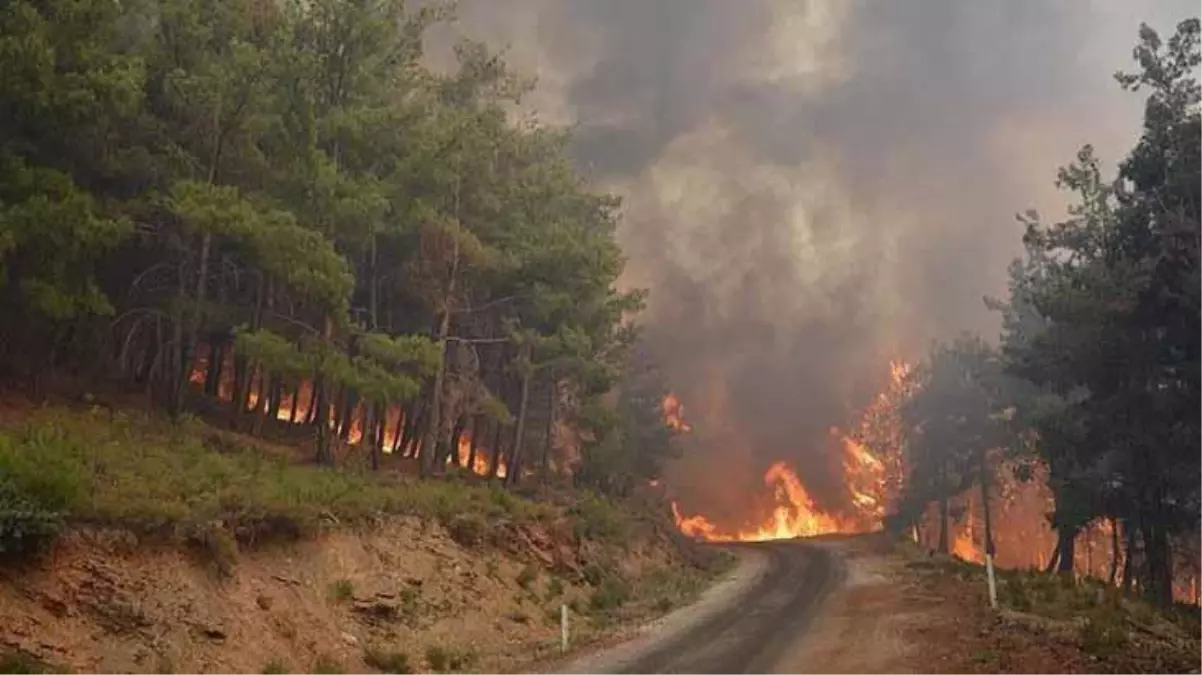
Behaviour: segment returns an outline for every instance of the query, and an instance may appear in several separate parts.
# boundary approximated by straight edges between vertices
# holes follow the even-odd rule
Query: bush
[[[354,587],[352,582],[348,579],[340,579],[330,584],[329,591],[330,598],[340,601],[346,601],[352,599],[354,592]]]
[[[627,535],[627,524],[620,510],[610,502],[591,495],[590,494],[568,509],[568,514],[574,518],[573,532],[579,540],[589,539],[611,541],[619,541]]]
[[[61,512],[50,510],[39,504],[28,494],[10,480],[0,479],[0,556],[15,556],[39,551],[55,539],[60,531],[63,518]]]
[[[630,588],[626,582],[614,576],[609,576],[592,593],[589,598],[589,606],[593,611],[606,612],[619,608],[630,598]]]
[[[190,528],[185,535],[185,539],[197,552],[203,561],[207,562],[220,578],[228,578],[232,576],[235,570],[238,558],[238,546],[236,542],[220,523],[208,523]]]
[[[538,578],[538,570],[532,565],[527,563],[520,571],[515,580],[518,585],[524,589],[529,590],[531,586]]]
[[[475,652],[470,651],[446,648],[435,645],[427,648],[425,655],[427,663],[434,672],[462,672],[471,666],[476,660]]]
[[[564,585],[561,579],[552,575],[548,580],[546,592],[546,598],[548,601],[561,596],[564,592]]]
[[[377,649],[369,649],[365,652],[364,659],[367,665],[382,672],[401,675],[412,673],[413,671],[408,655],[403,652],[386,651]]]
[[[488,534],[489,526],[479,514],[469,512],[456,515],[448,524],[448,532],[453,541],[466,548],[471,548],[477,546],[483,542]]]

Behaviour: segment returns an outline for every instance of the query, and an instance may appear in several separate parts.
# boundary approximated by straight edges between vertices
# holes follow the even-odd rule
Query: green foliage
[[[568,513],[573,519],[573,532],[579,540],[619,541],[629,533],[627,518],[613,502],[586,493],[577,503],[568,508]]]
[[[265,675],[282,675],[289,672],[288,666],[281,659],[273,659],[264,664],[261,672]]]
[[[337,0],[264,6],[251,0],[150,3],[91,0],[16,0],[0,10],[0,225],[0,302],[10,311],[1,333],[5,363],[33,372],[68,361],[80,372],[122,373],[178,414],[191,402],[188,369],[207,342],[269,380],[323,382],[334,406],[346,400],[393,404],[435,397],[441,419],[419,431],[446,435],[450,419],[476,415],[508,425],[529,418],[569,420],[611,387],[628,343],[630,314],[640,308],[643,293],[614,290],[624,262],[615,238],[617,200],[595,193],[572,163],[570,137],[562,130],[512,121],[507,108],[532,86],[482,43],[459,44],[455,73],[436,73],[425,66],[424,32],[453,15],[444,4]],[[575,395],[517,405],[512,384],[526,377]],[[317,453],[322,462],[331,458],[329,439],[321,433]],[[111,325],[95,317],[115,313]]]
[[[250,543],[278,538],[292,538],[316,531],[332,517],[345,524],[373,521],[381,513],[419,515],[448,525],[457,517],[475,518],[477,531],[487,533],[495,519],[531,522],[548,520],[557,510],[552,506],[511,496],[503,505],[497,502],[495,488],[439,482],[398,481],[369,474],[298,465],[288,459],[247,447],[231,453],[215,453],[205,445],[200,423],[168,424],[149,417],[119,415],[113,419],[101,411],[81,414],[51,408],[31,416],[24,431],[0,430],[0,486],[37,507],[55,525],[65,518],[126,527],[140,533],[177,532],[182,538],[196,540],[198,533],[209,532],[220,550],[235,551],[225,539],[233,531]],[[225,523],[220,532],[206,528],[217,522]]]
[[[660,477],[665,462],[679,455],[679,449],[672,441],[675,431],[666,424],[662,403],[668,393],[661,373],[656,369],[646,348],[639,344],[625,366],[619,385],[619,397],[615,411],[596,404],[581,413],[582,426],[590,431],[593,440],[582,448],[582,460],[574,476],[578,484],[590,487],[608,495],[620,497],[629,495],[636,485]]]
[[[631,598],[631,590],[629,584],[621,578],[615,575],[608,575],[602,580],[600,585],[593,590],[588,599],[590,609],[596,612],[606,613],[618,609]]]
[[[330,584],[329,591],[329,597],[337,601],[344,602],[353,598],[354,592],[354,586],[352,581],[348,579],[338,579]]]
[[[1202,133],[1198,109],[1199,19],[1182,21],[1167,42],[1145,24],[1134,53],[1140,72],[1116,76],[1125,89],[1147,92],[1143,133],[1120,167],[1116,181],[1105,178],[1091,146],[1084,146],[1073,164],[1060,170],[1057,184],[1079,198],[1065,221],[1046,225],[1033,213],[1024,216],[1026,255],[1011,267],[1010,301],[997,304],[1004,317],[1003,348],[1008,371],[1028,381],[1037,391],[1017,412],[1030,429],[1036,451],[1049,468],[1056,506],[1052,524],[1070,534],[1100,515],[1116,518],[1139,531],[1149,562],[1138,569],[1142,587],[1162,605],[1170,602],[1169,538],[1179,533],[1196,533],[1199,521],[1199,409],[1202,405],[1199,281],[1200,170],[1198,153],[1179,150],[1198,146]],[[1096,632],[1105,643],[1105,630]]]

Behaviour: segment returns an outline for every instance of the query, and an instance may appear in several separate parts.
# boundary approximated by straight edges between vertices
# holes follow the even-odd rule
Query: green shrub
[[[458,514],[449,520],[447,526],[449,535],[455,542],[466,548],[476,547],[486,540],[489,529],[488,524],[482,516],[476,513],[469,512]]]
[[[284,662],[278,659],[273,659],[265,664],[262,669],[263,675],[282,675],[288,672],[288,668]]]
[[[615,505],[608,501],[589,494],[567,510],[568,514],[574,518],[573,531],[578,540],[588,539],[612,541],[618,541],[626,536],[628,528],[622,513]]]
[[[376,649],[369,649],[365,652],[364,659],[367,665],[382,672],[400,675],[403,675],[414,672],[407,654],[403,652],[387,651]]]
[[[432,670],[439,673],[452,672],[462,672],[471,666],[476,661],[476,654],[472,651],[447,648],[435,645],[427,648],[425,654],[427,662]]]
[[[10,480],[0,478],[0,556],[13,556],[40,551],[57,537],[61,529],[64,516],[61,512],[50,510],[38,503],[28,494]]]
[[[564,593],[564,585],[561,579],[555,576],[551,576],[548,581],[546,591],[546,598],[548,601],[556,598],[560,596]]]
[[[538,578],[538,569],[531,564],[527,563],[520,571],[515,580],[519,587],[529,590],[531,586]]]
[[[589,598],[589,605],[592,610],[600,612],[607,612],[619,608],[630,598],[630,589],[628,584],[621,579],[614,576],[609,576],[603,580],[600,586],[594,589]]]
[[[352,599],[354,592],[354,587],[352,582],[348,579],[340,579],[330,584],[329,591],[329,596],[333,599],[339,601],[346,601]]]

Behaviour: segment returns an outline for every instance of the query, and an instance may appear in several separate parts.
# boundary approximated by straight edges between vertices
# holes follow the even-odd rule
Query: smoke
[[[887,379],[889,357],[919,358],[931,338],[969,328],[992,338],[998,328],[980,298],[1004,292],[1006,263],[1018,253],[1021,232],[1012,214],[1032,206],[1055,214],[1063,205],[1052,184],[1056,168],[1088,141],[1109,159],[1120,158],[1138,134],[1140,98],[1120,91],[1110,74],[1134,67],[1129,54],[1141,19],[1166,33],[1197,8],[1185,0],[1140,7],[1120,0],[1087,2],[1008,0],[1004,2],[802,0],[461,0],[459,30],[507,49],[508,61],[540,82],[528,104],[545,122],[576,125],[578,162],[604,187],[625,197],[625,216],[618,235],[630,261],[624,283],[652,289],[645,332],[694,428],[686,455],[668,478],[688,509],[703,510],[717,522],[738,523],[771,461],[787,457],[820,503],[836,508],[843,497],[833,427],[843,425]]]

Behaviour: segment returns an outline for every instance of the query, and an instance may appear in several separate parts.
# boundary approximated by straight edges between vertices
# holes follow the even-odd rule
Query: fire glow
[[[683,516],[675,502],[671,504],[674,519],[681,532],[692,537],[713,542],[778,540],[837,533],[854,533],[870,531],[880,527],[887,502],[887,465],[864,444],[842,433],[837,429],[831,429],[843,451],[842,462],[845,488],[851,508],[847,513],[834,513],[821,509],[811,496],[798,474],[783,461],[774,462],[763,475],[764,485],[772,492],[773,509],[762,520],[737,528],[720,528],[702,515]],[[877,397],[864,416],[861,426],[870,418],[881,419],[881,410],[891,410],[896,403],[909,367],[900,361],[890,364],[891,382],[889,388]],[[668,412],[683,409],[674,396],[664,401],[665,421],[670,426],[676,423],[688,429],[682,418],[669,416]]]

